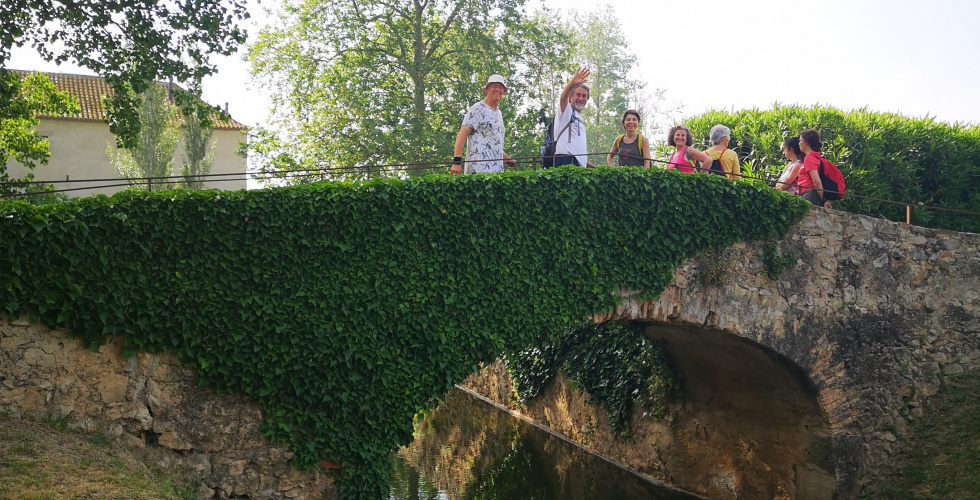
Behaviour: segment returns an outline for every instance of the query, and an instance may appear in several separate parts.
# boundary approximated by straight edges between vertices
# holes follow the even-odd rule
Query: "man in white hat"
[[[505,154],[503,150],[504,135],[504,125],[502,115],[498,107],[501,98],[507,91],[504,79],[501,75],[495,74],[490,76],[483,90],[486,95],[485,99],[475,104],[468,109],[455,141],[451,174],[501,172],[505,163],[509,166],[516,166],[516,161]],[[465,162],[461,156],[465,142],[467,152]]]

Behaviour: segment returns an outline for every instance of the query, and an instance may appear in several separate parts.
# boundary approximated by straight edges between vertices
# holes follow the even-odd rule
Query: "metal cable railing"
[[[274,171],[144,177],[133,178],[122,180],[118,178],[50,180],[23,182],[0,182],[0,192],[16,189],[24,191],[16,193],[0,194],[0,199],[24,197],[42,194],[69,193],[83,191],[140,186],[152,191],[156,188],[170,188],[192,182],[207,182],[212,184],[223,182],[241,182],[249,179],[260,181],[351,180],[398,176],[404,177],[421,174],[448,172],[450,165],[445,161],[429,161],[353,166],[317,167],[278,172]],[[911,208],[947,212],[980,217],[980,212],[929,205],[919,202],[898,201],[862,195],[851,192],[846,195],[851,198],[867,200],[879,203],[906,207],[906,223],[911,223]],[[511,157],[517,162],[520,169],[537,170],[541,168],[541,156]],[[764,178],[739,174],[729,174],[734,178],[759,179],[774,187],[777,180],[768,176]],[[586,153],[589,157],[607,157],[608,152]],[[652,163],[665,164],[669,161],[653,158],[642,158]],[[701,173],[706,173],[708,169],[698,166],[694,169]],[[504,161],[501,157],[485,161]],[[830,190],[823,190],[830,193],[837,193]],[[799,187],[797,183],[788,184]]]

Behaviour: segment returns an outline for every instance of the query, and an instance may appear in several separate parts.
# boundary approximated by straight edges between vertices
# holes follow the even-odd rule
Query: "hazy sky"
[[[791,3],[780,0],[732,0],[638,1],[617,0],[610,2],[621,22],[609,28],[624,30],[631,51],[639,57],[634,76],[647,84],[648,89],[666,89],[666,99],[683,105],[683,115],[694,115],[710,109],[769,108],[775,102],[786,104],[824,104],[846,109],[865,107],[875,111],[899,112],[914,117],[929,115],[941,121],[980,124],[980,28],[980,0],[817,0]],[[265,119],[266,100],[256,89],[249,89],[247,65],[237,56],[220,59],[218,75],[205,81],[205,100],[216,105],[229,104],[233,118],[248,125],[261,124]],[[30,51],[18,50],[8,68],[69,72],[85,72],[69,66],[55,67],[37,59]],[[592,0],[544,1],[549,7],[587,11],[602,3]],[[254,20],[263,24],[265,17],[253,3]],[[531,9],[542,5],[541,0],[529,0]],[[263,0],[262,5],[274,5],[276,0]]]

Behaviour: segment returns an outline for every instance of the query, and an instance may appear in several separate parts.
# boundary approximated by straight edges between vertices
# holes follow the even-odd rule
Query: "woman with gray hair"
[[[737,177],[741,178],[738,156],[734,151],[727,148],[731,138],[731,131],[729,127],[719,124],[712,127],[709,134],[709,138],[713,146],[704,151],[713,159],[710,172],[719,175],[723,175],[730,179]]]

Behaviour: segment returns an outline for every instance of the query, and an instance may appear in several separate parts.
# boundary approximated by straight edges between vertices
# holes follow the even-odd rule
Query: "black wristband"
[[[461,165],[462,163],[462,157],[458,156],[454,156],[453,159],[453,165]]]

